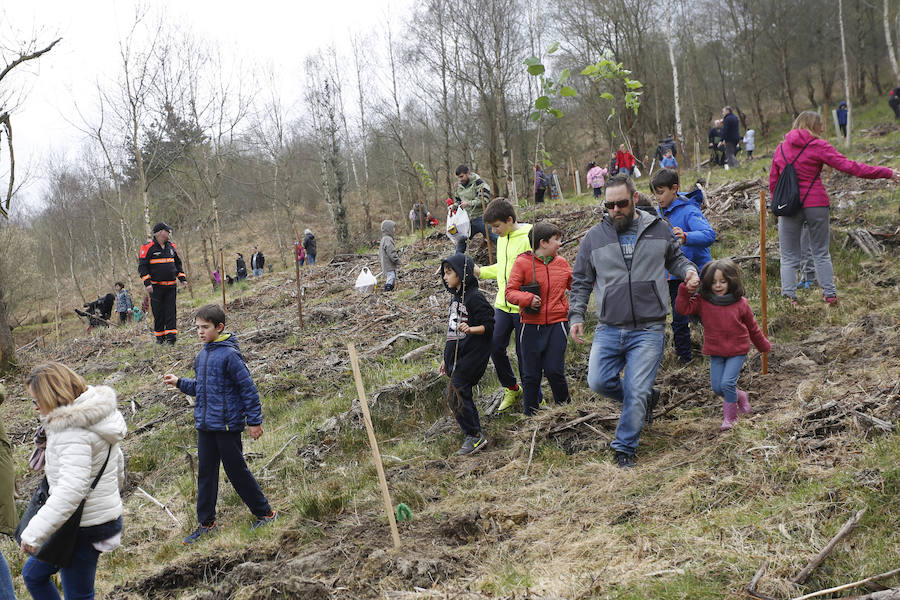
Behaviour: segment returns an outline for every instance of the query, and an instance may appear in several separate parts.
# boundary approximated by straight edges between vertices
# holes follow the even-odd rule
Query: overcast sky
[[[12,83],[26,92],[25,101],[13,115],[17,171],[29,170],[32,180],[20,200],[33,206],[44,189],[41,170],[49,156],[74,155],[85,137],[69,122],[79,122],[75,104],[88,111],[95,105],[96,83],[114,80],[120,68],[119,42],[130,30],[139,1],[131,0],[0,0],[0,44],[7,48],[16,47],[15,40],[37,38],[43,46],[60,36],[64,39],[50,52],[20,71]],[[272,0],[239,1],[235,0],[154,0],[151,5],[154,11],[161,11],[166,20],[183,24],[198,36],[218,43],[226,55],[241,56],[249,63],[274,66],[283,100],[289,102],[300,96],[303,59],[317,50],[335,43],[339,48],[347,46],[350,32],[381,32],[387,15],[392,11],[397,22],[412,0],[339,0],[287,2]]]

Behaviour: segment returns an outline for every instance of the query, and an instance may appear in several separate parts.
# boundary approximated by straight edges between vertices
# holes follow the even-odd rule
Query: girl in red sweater
[[[711,387],[715,394],[724,397],[722,431],[732,428],[740,413],[748,414],[751,410],[747,393],[736,387],[738,376],[749,351],[751,342],[761,352],[771,351],[771,344],[760,329],[745,297],[739,269],[731,259],[719,259],[707,263],[701,272],[700,294],[695,294],[697,285],[689,287],[683,283],[679,286],[676,302],[676,310],[683,315],[700,315],[704,330],[703,354],[710,355],[710,373]]]
[[[572,286],[572,268],[563,257],[557,256],[561,242],[561,230],[551,223],[542,222],[534,225],[529,235],[534,252],[524,252],[517,257],[508,279],[505,293],[507,302],[519,306],[522,326],[520,338],[524,415],[532,415],[537,411],[542,377],[546,376],[550,385],[556,405],[570,401],[565,372],[565,353],[568,336],[568,317],[569,305],[565,294]],[[536,283],[539,289],[528,289]]]

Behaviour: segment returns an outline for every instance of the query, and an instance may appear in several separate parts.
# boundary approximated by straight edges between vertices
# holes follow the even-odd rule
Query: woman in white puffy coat
[[[82,499],[86,499],[72,564],[62,569],[31,556],[23,566],[23,579],[33,598],[59,600],[59,595],[50,577],[59,570],[65,600],[94,598],[94,581],[99,553],[119,546],[122,527],[122,503],[119,490],[124,483],[124,458],[119,445],[127,430],[124,418],[118,410],[115,390],[106,386],[87,386],[83,378],[61,363],[49,363],[36,368],[26,379],[26,388],[32,397],[47,434],[45,473],[49,482],[50,497],[42,508],[35,514],[22,534],[21,549],[31,555],[76,511]],[[95,489],[89,488],[109,456],[109,460]]]

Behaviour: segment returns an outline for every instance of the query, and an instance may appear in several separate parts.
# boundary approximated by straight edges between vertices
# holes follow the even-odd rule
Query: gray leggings
[[[808,207],[791,217],[779,217],[778,226],[781,260],[781,273],[782,295],[796,297],[797,272],[802,263],[801,236],[804,220],[807,224],[809,232],[809,247],[815,269],[817,280],[823,291],[824,297],[837,296],[834,281],[834,273],[829,250],[830,238],[829,207]]]

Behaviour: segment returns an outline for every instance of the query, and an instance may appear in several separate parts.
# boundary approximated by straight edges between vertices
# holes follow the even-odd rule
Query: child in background
[[[256,519],[250,529],[259,528],[275,520],[279,514],[272,509],[245,461],[242,449],[241,434],[246,425],[249,434],[255,441],[263,434],[261,405],[258,393],[234,335],[224,333],[226,315],[220,306],[211,303],[198,309],[195,321],[199,337],[205,345],[194,361],[195,378],[180,378],[173,374],[164,374],[163,381],[196,398],[194,409],[195,427],[198,433],[198,462],[197,529],[182,541],[185,545],[192,544],[204,536],[217,530],[216,515],[220,462],[223,466],[229,481]]]
[[[588,165],[588,169],[586,173],[586,180],[589,186],[593,187],[593,192],[594,198],[598,198],[601,196],[603,187],[605,185],[605,181],[604,177],[609,173],[607,169],[598,165],[592,160]]]
[[[663,168],[668,169],[678,169],[678,165],[676,160],[671,149],[667,149],[660,163]]]
[[[116,293],[116,313],[118,314],[120,324],[124,324],[132,320],[132,310],[134,307],[129,294],[122,282],[118,282],[114,285]]]
[[[494,327],[492,339],[492,358],[500,384],[507,389],[496,412],[503,412],[515,405],[522,396],[522,390],[518,384],[507,354],[511,334],[514,334],[516,356],[520,377],[523,371],[522,352],[520,345],[521,322],[519,307],[514,303],[507,301],[505,294],[506,285],[517,256],[530,250],[529,233],[532,229],[532,225],[527,223],[518,223],[515,208],[506,198],[496,198],[489,203],[484,214],[484,221],[498,237],[496,249],[497,263],[482,267],[475,266],[475,274],[479,279],[496,279],[498,289],[494,304]]]
[[[516,260],[505,292],[507,301],[519,305],[522,323],[521,344],[523,356],[524,415],[534,415],[540,405],[539,392],[543,375],[547,376],[556,404],[568,403],[570,399],[565,373],[565,353],[568,335],[568,317],[569,305],[565,294],[572,286],[572,269],[566,260],[558,255],[561,239],[561,230],[551,223],[541,222],[534,226],[530,235],[533,252],[522,253]],[[537,294],[522,289],[523,285],[536,281],[540,289]]]
[[[494,323],[494,311],[478,287],[474,262],[465,254],[455,253],[441,263],[442,279],[451,296],[447,337],[440,372],[449,376],[448,397],[450,407],[465,437],[458,455],[467,455],[479,450],[487,443],[482,431],[478,411],[473,399],[473,389],[485,372],[490,357]]]
[[[751,129],[747,129],[744,136],[742,141],[745,152],[746,151],[748,160],[753,160],[753,153],[755,149],[755,130]]]
[[[695,295],[697,284],[690,288],[683,283],[679,287],[676,302],[677,311],[685,315],[700,315],[704,328],[704,343],[702,353],[710,356],[710,375],[711,387],[715,394],[724,397],[722,431],[732,428],[740,414],[749,414],[751,409],[747,392],[736,387],[738,377],[752,342],[761,353],[771,351],[771,344],[760,329],[745,297],[739,269],[731,259],[720,259],[708,263],[703,269],[699,286],[700,293]]]
[[[684,255],[700,269],[711,260],[709,247],[716,239],[716,234],[695,202],[685,196],[679,196],[679,177],[676,171],[669,169],[662,169],[651,179],[651,189],[659,204],[659,216],[668,222],[675,237],[681,242]],[[668,274],[669,293],[672,304],[672,326],[674,347],[679,358],[683,363],[688,363],[693,359],[690,335],[689,319],[675,308],[675,300],[682,281]]]
[[[386,280],[384,291],[393,291],[395,288],[396,272],[399,267],[400,259],[399,252],[394,242],[395,222],[391,220],[384,220],[381,224],[382,237],[379,249],[379,257]]]

